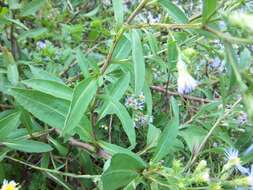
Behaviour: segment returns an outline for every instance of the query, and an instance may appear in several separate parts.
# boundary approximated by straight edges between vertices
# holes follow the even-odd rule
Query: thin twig
[[[25,162],[14,158],[9,156],[5,156],[5,158],[6,158],[13,161],[29,167],[34,169],[46,172],[57,174],[70,177],[75,178],[91,179],[98,178],[101,176],[99,175],[80,175],[72,173],[62,172],[57,170],[45,168],[39,167]]]
[[[215,101],[203,98],[192,96],[179,94],[178,92],[174,92],[166,90],[164,87],[156,86],[151,86],[151,90],[152,88],[153,90],[161,92],[166,93],[169,95],[178,96],[180,96],[187,99],[191,100],[205,103],[210,103]]]
[[[215,129],[219,126],[220,122],[230,114],[236,106],[240,103],[241,99],[240,97],[232,106],[232,107],[218,118],[215,123],[205,137],[199,146],[198,146],[196,151],[194,155],[191,160],[190,160],[186,166],[186,169],[190,168],[190,167],[195,161],[199,155],[201,150],[202,150],[204,146],[209,138],[213,133]]]

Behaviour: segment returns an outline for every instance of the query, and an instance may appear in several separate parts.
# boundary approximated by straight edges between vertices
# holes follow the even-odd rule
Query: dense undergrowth
[[[1,190],[58,190],[62,189],[103,190],[123,189],[128,190],[190,190],[253,189],[253,170],[251,166],[253,158],[253,130],[251,122],[253,118],[253,104],[252,83],[253,67],[252,63],[253,43],[253,2],[249,0],[188,0],[48,0],[0,0],[0,176]]]

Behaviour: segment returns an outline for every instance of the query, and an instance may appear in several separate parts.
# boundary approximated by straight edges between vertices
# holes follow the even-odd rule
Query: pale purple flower
[[[39,49],[45,49],[46,47],[46,42],[44,41],[38,41],[36,44]]]
[[[248,169],[244,167],[241,165],[241,161],[239,155],[239,151],[235,149],[231,148],[225,150],[225,154],[227,163],[225,166],[225,168],[229,168],[234,167],[243,174],[244,174],[248,173]]]
[[[183,94],[187,94],[191,92],[198,86],[198,82],[188,73],[185,63],[184,64],[183,60],[179,59],[178,64],[177,62],[178,76],[177,84],[178,86],[178,93]]]

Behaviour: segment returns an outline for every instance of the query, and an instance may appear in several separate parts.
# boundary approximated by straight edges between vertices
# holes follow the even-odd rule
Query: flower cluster
[[[139,112],[136,114],[135,113],[134,120],[134,124],[136,128],[138,128],[142,126],[147,126],[147,125],[152,123],[153,121],[153,116],[145,115],[143,113]]]
[[[178,64],[177,62],[178,78],[177,82],[178,88],[178,93],[182,94],[186,94],[190,93],[197,87],[198,83],[192,76],[188,73],[187,68],[185,64],[181,58],[179,56]]]
[[[1,188],[1,190],[16,190],[20,189],[20,188],[16,182],[12,180],[13,181],[7,182],[9,181],[5,180],[4,179],[3,184]]]
[[[143,93],[141,93],[141,94],[137,96],[135,95],[131,95],[126,97],[125,102],[125,106],[129,108],[131,108],[135,110],[143,110],[145,105],[145,97]]]

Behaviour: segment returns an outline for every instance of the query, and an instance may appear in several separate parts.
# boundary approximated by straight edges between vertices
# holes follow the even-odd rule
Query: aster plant
[[[253,189],[253,131],[252,127],[253,115],[253,64],[252,60],[253,48],[253,2],[249,0],[188,0],[34,0],[0,0],[0,182],[1,190],[119,190],[244,190]]]

